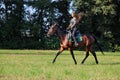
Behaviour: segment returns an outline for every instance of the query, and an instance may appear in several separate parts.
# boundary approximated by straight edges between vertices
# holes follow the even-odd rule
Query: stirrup
[[[80,44],[76,43],[75,42],[75,46],[78,46]]]

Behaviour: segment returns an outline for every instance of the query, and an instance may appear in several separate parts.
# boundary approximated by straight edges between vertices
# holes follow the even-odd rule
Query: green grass
[[[0,80],[120,80],[120,52],[113,53],[111,52],[105,52],[105,55],[103,55],[99,52],[97,52],[97,55],[99,63],[98,65],[96,64],[94,59],[92,55],[90,55],[84,64],[80,64],[85,55],[85,52],[83,51],[74,51],[76,59],[78,63],[79,64],[75,65],[73,60],[71,56],[68,51],[63,52],[57,59],[55,63],[56,64],[53,64],[51,63],[53,59],[55,56],[56,50],[52,51],[54,50],[0,50]]]

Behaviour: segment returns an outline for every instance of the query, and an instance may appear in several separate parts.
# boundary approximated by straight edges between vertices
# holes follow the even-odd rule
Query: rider
[[[77,14],[76,12],[72,12],[71,17],[72,15],[72,18],[69,25],[67,29],[70,30],[71,30],[73,41],[74,39],[75,45],[75,46],[79,46],[78,45],[77,41],[75,37],[75,33],[77,30],[77,25],[81,19],[83,14],[84,13],[81,13]]]

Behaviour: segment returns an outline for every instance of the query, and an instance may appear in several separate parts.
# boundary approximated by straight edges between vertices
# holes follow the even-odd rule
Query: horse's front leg
[[[69,48],[69,50],[71,54],[75,64],[77,64],[77,62],[74,55],[73,50],[72,48]]]
[[[56,59],[61,52],[62,54],[63,49],[64,50],[61,46],[60,48],[55,57],[56,58],[54,58],[52,63],[53,63],[57,60]]]
[[[86,47],[86,55],[84,59],[82,60],[81,64],[84,64],[84,61],[88,58],[89,54],[89,47]]]

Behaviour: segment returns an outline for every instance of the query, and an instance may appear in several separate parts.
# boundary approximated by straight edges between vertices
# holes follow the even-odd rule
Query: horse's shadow
[[[100,63],[100,65],[120,65],[120,62],[112,62],[110,63]]]
[[[109,63],[103,63],[95,64],[97,63],[85,64],[81,64],[84,65],[120,65],[120,62],[116,62],[112,63],[113,62]]]

